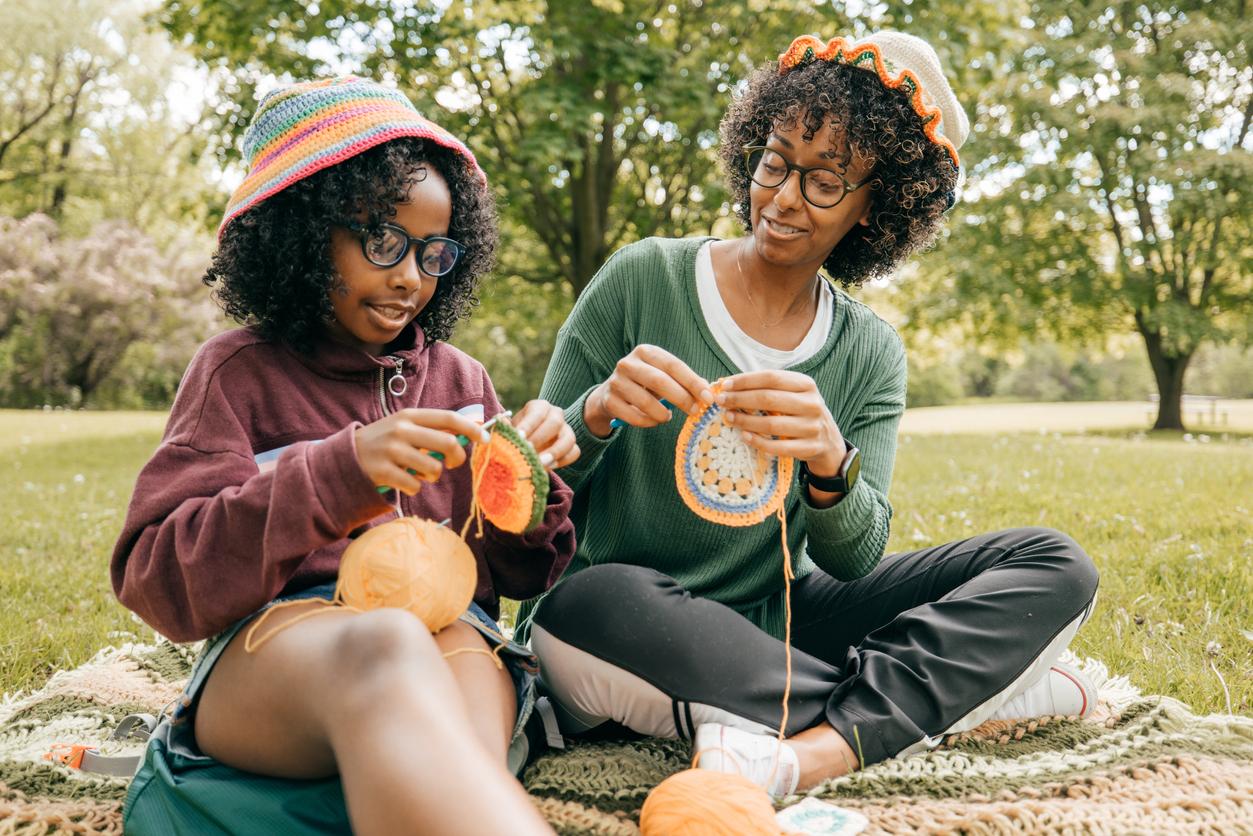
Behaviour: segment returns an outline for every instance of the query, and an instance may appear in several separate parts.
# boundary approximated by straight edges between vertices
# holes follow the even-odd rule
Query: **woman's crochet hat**
[[[228,223],[255,205],[294,183],[382,143],[405,136],[426,139],[460,154],[484,183],[486,179],[469,149],[448,131],[420,115],[404,94],[369,80],[352,76],[303,82],[273,90],[263,98],[242,138],[248,174],[229,199],[218,233],[219,241]]]
[[[884,30],[856,41],[836,36],[824,44],[817,38],[809,35],[798,37],[779,58],[779,72],[784,73],[815,60],[832,61],[874,72],[886,87],[904,90],[922,122],[927,137],[947,151],[955,166],[961,171],[957,149],[963,144],[969,133],[969,121],[945,77],[935,50],[925,40],[903,33]]]

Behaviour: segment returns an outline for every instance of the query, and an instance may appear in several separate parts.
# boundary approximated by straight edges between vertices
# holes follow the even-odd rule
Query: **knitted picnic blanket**
[[[1175,699],[1142,695],[1122,677],[1112,677],[1099,661],[1073,659],[1101,689],[1099,709],[1088,721],[1047,717],[1021,723],[989,722],[975,731],[950,737],[928,754],[884,762],[828,783],[807,793],[865,814],[871,823],[868,833],[1253,833],[1253,718],[1223,715],[1197,716]],[[82,773],[41,759],[55,742],[102,743],[127,713],[155,713],[178,697],[194,656],[192,648],[161,643],[107,648],[79,668],[56,673],[41,690],[0,699],[0,836],[59,833],[119,834],[127,780]],[[629,742],[583,744],[539,758],[523,777],[538,806],[559,833],[636,834],[639,808],[650,789],[670,774],[688,766],[691,757],[685,742],[648,739]],[[142,744],[106,744],[104,754],[136,753]]]

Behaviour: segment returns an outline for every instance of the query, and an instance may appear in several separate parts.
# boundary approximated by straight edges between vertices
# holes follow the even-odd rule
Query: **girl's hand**
[[[357,456],[362,469],[375,485],[389,486],[406,495],[414,495],[420,491],[422,482],[436,482],[445,467],[456,468],[465,462],[467,453],[456,437],[461,435],[472,440],[486,439],[487,434],[475,420],[448,410],[410,408],[401,410],[357,430],[355,436]],[[442,462],[431,456],[431,451],[443,454]]]
[[[797,372],[769,370],[739,374],[724,379],[717,401],[726,411],[725,422],[740,429],[746,443],[769,454],[794,457],[805,462],[810,472],[823,477],[835,476],[848,450],[844,438],[811,377]],[[757,410],[775,414],[757,415]]]
[[[546,467],[561,468],[576,461],[580,454],[573,431],[565,421],[564,410],[544,400],[537,399],[528,402],[513,419],[513,427],[530,442],[538,454],[541,462]]]
[[[611,376],[586,398],[584,408],[584,421],[590,431],[598,437],[608,436],[612,428],[610,423],[615,417],[635,427],[652,427],[668,422],[672,417],[671,409],[660,402],[663,398],[689,414],[714,401],[708,382],[695,373],[681,360],[663,349],[653,345],[641,344],[618,362]]]

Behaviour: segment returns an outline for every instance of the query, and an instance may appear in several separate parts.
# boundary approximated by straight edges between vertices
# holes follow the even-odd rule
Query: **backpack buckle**
[[[97,747],[86,744],[54,743],[48,752],[44,754],[43,759],[75,769],[81,769],[84,756],[87,752],[98,752]]]

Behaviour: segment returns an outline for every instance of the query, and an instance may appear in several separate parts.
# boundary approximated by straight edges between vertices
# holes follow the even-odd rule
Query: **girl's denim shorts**
[[[511,640],[504,640],[498,625],[481,607],[472,602],[460,619],[479,631],[491,649],[504,645],[498,654],[514,683],[517,699],[517,715],[510,751],[509,765],[517,772],[522,768],[521,757],[515,758],[515,749],[526,750],[523,729],[534,709],[538,663],[536,658],[528,648]],[[175,727],[188,722],[193,714],[199,695],[214,665],[232,639],[257,616],[280,602],[318,598],[333,600],[335,588],[334,581],[279,596],[259,610],[206,641],[194,664],[188,684],[170,719]]]

